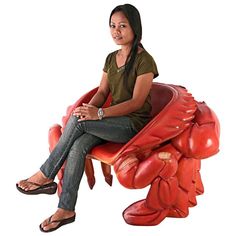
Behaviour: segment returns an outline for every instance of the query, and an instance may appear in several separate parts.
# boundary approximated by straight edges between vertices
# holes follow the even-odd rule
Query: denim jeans
[[[92,148],[106,141],[109,141],[119,143],[127,143],[133,136],[137,134],[137,131],[134,127],[130,118],[125,116],[105,118],[101,120],[96,120],[78,121],[78,118],[72,115],[69,119],[61,136],[56,146],[40,169],[47,178],[54,179],[66,159],[65,171],[64,171],[62,191],[59,201],[58,207],[64,209],[74,211],[77,199],[77,194],[82,176],[84,171],[86,154],[87,155]]]

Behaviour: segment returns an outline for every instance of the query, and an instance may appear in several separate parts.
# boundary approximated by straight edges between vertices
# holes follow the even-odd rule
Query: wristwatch
[[[99,120],[102,120],[104,116],[104,112],[102,108],[99,108],[97,113]]]

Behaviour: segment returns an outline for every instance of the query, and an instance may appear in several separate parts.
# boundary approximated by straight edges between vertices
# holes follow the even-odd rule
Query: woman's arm
[[[150,91],[152,85],[153,77],[154,77],[153,73],[147,73],[137,77],[136,82],[134,87],[133,96],[131,99],[116,105],[108,107],[103,109],[104,111],[104,117],[110,117],[127,115],[137,110],[142,107]],[[75,109],[74,114],[79,117],[84,117],[79,120],[98,120],[98,107],[101,107],[105,101],[104,98],[108,96],[109,92],[109,88],[107,78],[105,73],[102,80],[98,91],[88,104],[84,104],[81,106]]]
[[[89,104],[94,106],[97,107],[102,107],[103,105],[106,101],[110,91],[109,88],[107,77],[107,73],[103,72],[102,78],[97,92],[96,93],[92,98],[89,103]]]
[[[153,77],[154,77],[153,73],[147,73],[137,77],[133,93],[133,97],[131,99],[116,105],[110,107],[104,108],[104,117],[121,116],[126,115],[135,111],[141,108],[143,105],[150,91],[152,85]]]
[[[98,119],[98,113],[97,115],[98,109],[98,108],[103,106],[103,105],[106,101],[110,91],[108,82],[107,77],[107,73],[103,72],[101,81],[99,87],[97,91],[89,102],[89,104],[83,104],[83,106],[80,106],[74,109],[73,114],[75,116],[79,117],[80,120],[94,120]]]

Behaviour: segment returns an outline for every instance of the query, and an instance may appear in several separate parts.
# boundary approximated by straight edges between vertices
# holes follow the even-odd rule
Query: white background
[[[15,184],[18,180],[28,177],[36,171],[49,153],[47,137],[49,127],[55,123],[61,123],[61,118],[65,113],[67,106],[73,103],[83,94],[99,84],[106,55],[117,48],[110,37],[108,25],[109,14],[114,7],[125,2],[112,0],[106,1],[90,1],[15,0],[0,0],[0,120],[1,188],[0,193],[1,231],[11,235],[16,232],[20,235],[42,235],[38,228],[39,224],[57,209],[57,196],[25,196],[16,191]],[[128,225],[123,221],[122,212],[129,204],[145,197],[148,189],[138,190],[128,190],[121,186],[114,176],[114,184],[112,189],[104,183],[98,161],[95,165],[97,183],[91,192],[84,177],[80,188],[78,202],[76,207],[77,217],[76,222],[58,230],[52,235],[127,235],[131,236],[182,235],[232,235],[236,232],[234,215],[235,211],[235,139],[235,91],[233,83],[236,78],[235,68],[236,46],[235,26],[236,18],[233,0],[167,0],[131,1],[140,11],[143,24],[143,44],[156,60],[160,74],[156,81],[184,85],[200,101],[205,101],[218,115],[221,125],[221,141],[220,152],[213,157],[202,161],[202,177],[205,189],[205,193],[197,198],[199,204],[190,210],[189,216],[184,219],[166,218],[160,225],[153,227],[137,227]]]

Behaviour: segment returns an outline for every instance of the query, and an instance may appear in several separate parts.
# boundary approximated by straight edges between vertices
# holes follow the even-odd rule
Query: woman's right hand
[[[83,106],[80,106],[74,109],[73,114],[75,116],[79,118],[78,122],[79,121],[86,120],[96,120],[100,119],[98,117],[98,109],[97,107],[90,104],[87,104],[83,103]]]

